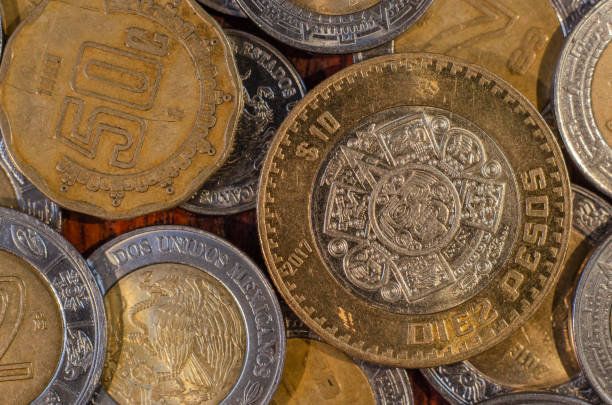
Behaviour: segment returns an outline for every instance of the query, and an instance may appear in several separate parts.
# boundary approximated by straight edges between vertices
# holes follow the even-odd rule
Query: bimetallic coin
[[[237,4],[236,0],[197,0],[202,4],[213,9],[222,13],[238,17],[246,18],[247,17]]]
[[[85,404],[89,399],[101,375],[106,344],[106,321],[101,293],[92,274],[84,260],[74,248],[55,231],[28,215],[0,207],[0,386],[3,402],[13,404]]]
[[[590,403],[574,398],[561,395],[536,392],[524,392],[526,393],[511,394],[488,400],[479,404],[483,405],[587,405]]]
[[[21,24],[9,42],[0,73],[1,104],[0,121],[9,153],[19,169],[35,186],[56,203],[69,209],[108,219],[128,218],[175,206],[190,198],[213,172],[225,162],[231,150],[238,114],[242,109],[241,85],[229,43],[218,24],[192,0],[166,3],[93,0],[51,0],[43,3]],[[91,30],[92,26],[104,27],[104,30]]]
[[[601,0],[551,0],[551,2],[556,11],[561,23],[563,30],[565,36],[569,35],[581,20],[595,4],[596,4]]]
[[[599,197],[575,185],[572,188],[573,206],[573,218],[568,253],[561,277],[554,291],[550,292],[536,312],[520,329],[507,339],[494,347],[460,364],[446,365],[422,371],[435,388],[453,404],[473,404],[501,393],[519,390],[543,390],[578,397],[593,403],[601,402],[580,371],[573,348],[569,328],[569,319],[575,286],[581,266],[591,252],[612,230],[612,206]]]
[[[579,362],[588,380],[604,402],[612,405],[612,335],[611,331],[612,285],[612,236],[606,239],[593,253],[585,266],[578,285],[573,305],[572,326],[573,337]]]
[[[317,53],[352,53],[377,47],[393,39],[416,21],[427,9],[434,0],[359,0],[355,1],[319,0],[236,0],[243,10],[259,27],[278,40],[294,47]]]
[[[35,217],[44,223],[61,232],[62,224],[62,213],[60,208],[54,203],[49,200],[28,181],[18,170],[8,155],[4,141],[0,137],[0,164],[4,170],[0,170],[0,205],[9,208],[18,209],[27,214]]]
[[[314,332],[353,357],[392,366],[412,368],[445,364],[475,355],[506,339],[532,315],[559,277],[569,238],[571,207],[569,180],[560,150],[548,126],[529,102],[506,82],[475,65],[437,54],[397,54],[371,59],[343,70],[322,83],[294,108],[277,133],[265,162],[258,194],[258,226],[265,259],[276,286],[289,305]]]
[[[186,404],[264,404],[269,402],[280,380],[285,353],[285,337],[283,320],[278,302],[263,273],[242,252],[214,235],[191,228],[176,226],[164,226],[139,229],[121,236],[107,243],[95,251],[87,262],[97,271],[102,285],[108,317],[108,348],[102,382],[93,399],[96,404],[162,403],[171,405]]]
[[[255,208],[257,185],[261,169],[269,144],[277,129],[291,109],[305,95],[305,87],[298,73],[289,61],[277,50],[266,42],[250,34],[235,30],[224,30],[232,46],[243,84],[244,109],[239,118],[233,151],[227,161],[183,207],[192,212],[215,215],[224,214],[233,214]]]
[[[436,0],[432,6],[415,25],[397,38],[395,46],[397,52],[434,52],[462,58],[481,66],[501,76],[528,98],[541,111],[551,99],[555,68],[563,44],[563,38],[560,27],[560,23],[553,8],[548,0]]]
[[[609,196],[612,196],[612,105],[609,101],[609,95],[612,90],[612,46],[612,32],[609,28],[609,22],[612,18],[612,2],[604,1],[595,6],[571,34],[563,51],[557,70],[554,101],[558,127],[569,154],[583,174],[598,188]]]
[[[34,9],[37,6],[43,1],[41,0],[0,0],[0,10],[2,18],[3,27],[3,31],[8,37],[15,31],[17,27]]]
[[[287,341],[287,347],[284,372],[278,389],[270,404],[275,405],[292,405],[307,404],[330,405],[380,405],[387,404],[410,405],[414,403],[409,379],[405,369],[389,368],[351,358],[334,347],[322,342],[320,338],[309,330],[288,308],[284,307]]]

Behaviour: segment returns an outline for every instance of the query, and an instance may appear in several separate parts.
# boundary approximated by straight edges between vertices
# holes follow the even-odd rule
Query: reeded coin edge
[[[20,172],[43,194],[50,200],[67,209],[107,220],[124,220],[176,207],[189,200],[208,178],[222,166],[229,157],[234,144],[234,136],[238,123],[239,114],[243,109],[244,103],[240,78],[230,44],[219,23],[207,13],[203,9],[195,0],[185,0],[193,10],[195,14],[211,26],[210,29],[218,33],[217,38],[222,46],[229,74],[233,80],[231,84],[235,92],[234,102],[237,104],[229,118],[229,124],[226,128],[224,135],[226,147],[221,151],[216,151],[221,155],[214,164],[208,165],[205,170],[200,171],[189,183],[185,192],[177,195],[171,203],[163,203],[155,202],[143,204],[136,208],[126,212],[118,213],[106,209],[100,206],[82,201],[77,201],[62,197],[61,191],[53,192],[41,175],[35,170],[12,154],[9,146],[14,135],[10,130],[10,125],[4,108],[0,105],[0,125],[9,155]],[[44,0],[33,11],[18,27],[9,39],[2,55],[12,54],[13,43],[23,27],[31,24],[42,15],[46,6],[51,0]],[[3,57],[0,67],[0,84],[5,80],[10,68],[10,58]]]
[[[561,163],[558,168],[558,182],[561,186],[560,191],[567,202],[561,209],[563,213],[562,229],[571,229],[572,201],[570,197],[570,187],[569,176],[560,147],[549,127],[532,104],[499,76],[470,63],[443,55],[426,53],[405,53],[381,56],[350,66],[328,78],[313,89],[296,106],[279,128],[271,145],[262,169],[258,190],[257,211],[258,234],[263,255],[272,279],[277,289],[290,307],[307,326],[329,343],[350,355],[367,361],[391,366],[413,368],[433,367],[441,362],[428,360],[407,363],[396,358],[386,357],[378,346],[374,347],[377,351],[362,351],[364,341],[350,344],[348,335],[339,340],[335,327],[323,327],[296,300],[283,279],[279,276],[275,261],[277,255],[271,251],[271,245],[278,245],[276,241],[270,239],[268,235],[276,230],[265,222],[268,215],[266,204],[266,192],[269,183],[268,174],[272,172],[279,172],[275,162],[276,154],[283,155],[279,149],[281,145],[290,143],[285,136],[293,121],[299,119],[305,108],[313,101],[320,96],[319,91],[336,86],[341,86],[341,82],[352,77],[367,76],[363,68],[367,66],[371,70],[377,69],[374,65],[378,64],[383,68],[393,69],[407,65],[411,58],[431,60],[439,65],[458,65],[489,82],[495,94],[510,105],[515,106],[526,115],[526,119],[533,121],[533,117],[540,117],[536,124],[543,134],[542,144],[557,162]],[[561,273],[559,266],[564,262],[570,235],[568,231],[560,236],[559,243],[560,249],[552,266],[556,269],[540,293],[538,302],[542,301],[556,283]],[[485,345],[479,347],[477,351],[471,350],[444,359],[445,363],[458,362],[488,349],[506,338],[515,330],[507,327],[502,334],[497,334]],[[532,305],[520,318],[526,320],[534,313],[539,305]],[[518,100],[522,100],[522,106],[518,106]],[[394,62],[398,62],[396,66],[392,66]],[[327,320],[321,319],[324,324]]]
[[[241,10],[237,3],[238,9],[234,9],[223,5],[219,3],[215,0],[197,0],[206,7],[209,7],[218,12],[232,16],[236,17],[247,18],[246,14]]]

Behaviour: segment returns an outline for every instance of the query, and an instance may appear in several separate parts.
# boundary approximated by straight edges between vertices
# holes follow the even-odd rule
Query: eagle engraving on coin
[[[122,319],[116,315],[111,317],[115,331],[123,331],[110,337],[111,343],[103,381],[112,396],[121,403],[182,404],[216,404],[227,395],[234,385],[242,369],[246,350],[245,328],[240,311],[230,295],[219,282],[210,277],[187,277],[176,275],[153,276],[153,271],[145,271],[138,284],[138,288],[146,297],[122,310]],[[110,306],[115,312],[127,303],[117,304],[122,299],[117,296],[110,298]]]
[[[399,313],[425,313],[442,310],[468,299],[479,291],[504,263],[515,235],[515,218],[504,207],[517,204],[517,191],[513,174],[502,152],[482,130],[463,119],[445,111],[423,107],[415,109],[406,107],[378,114],[348,133],[329,155],[327,162],[322,165],[314,196],[323,208],[314,208],[314,222],[321,249],[333,273],[343,281],[344,285],[373,304]]]

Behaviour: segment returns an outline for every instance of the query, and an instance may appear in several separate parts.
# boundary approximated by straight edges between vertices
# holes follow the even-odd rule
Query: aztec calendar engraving
[[[519,207],[516,180],[503,153],[491,138],[475,125],[447,111],[429,107],[400,107],[375,114],[344,135],[327,156],[319,171],[312,199],[312,224],[317,243],[332,274],[354,293],[373,305],[398,313],[428,313],[440,311],[462,303],[479,292],[505,263],[517,234]]]

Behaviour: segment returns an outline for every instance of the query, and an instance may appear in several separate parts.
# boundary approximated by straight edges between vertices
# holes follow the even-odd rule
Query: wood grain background
[[[92,217],[64,210],[63,235],[82,253],[87,256],[98,246],[114,237],[134,229],[154,225],[171,224],[184,225],[206,230],[227,239],[251,257],[265,270],[265,267],[257,235],[256,215],[254,210],[231,216],[200,216],[177,208],[172,210],[155,213],[127,221],[105,221]],[[304,80],[307,89],[311,89],[326,78],[352,63],[352,55],[317,55],[294,49],[274,40],[246,19],[229,17],[209,11],[223,27],[238,29],[257,35],[272,44],[291,60]],[[448,404],[428,383],[417,370],[409,370],[416,405],[435,405]]]

